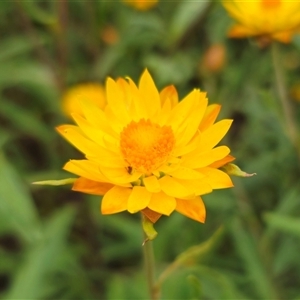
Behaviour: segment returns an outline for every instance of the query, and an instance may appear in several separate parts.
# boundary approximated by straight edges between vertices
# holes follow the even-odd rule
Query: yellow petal
[[[169,99],[172,107],[176,106],[178,103],[178,94],[176,88],[172,85],[166,87],[160,92],[161,106],[163,106],[167,99]]]
[[[214,189],[220,189],[233,187],[233,184],[230,177],[224,172],[220,170],[208,167],[198,170],[206,176],[204,180]]]
[[[150,201],[151,197],[151,193],[147,191],[148,190],[144,187],[138,186],[134,186],[130,195],[128,199],[127,208],[127,210],[131,213],[135,213],[147,207]]]
[[[152,194],[151,199],[148,205],[148,208],[158,213],[164,214],[169,216],[174,210],[176,207],[176,202],[175,198],[167,195],[163,192],[159,192],[161,193],[156,193]]]
[[[210,165],[209,166],[209,167],[214,168],[219,168],[230,162],[234,161],[235,159],[236,158],[230,155],[228,155],[222,159],[215,162]]]
[[[101,167],[101,171],[103,174],[109,181],[110,182],[120,185],[126,184],[130,184],[130,182],[132,182],[136,181],[141,177],[142,173],[136,171],[131,174],[130,175],[125,167],[114,168],[108,167]]]
[[[86,157],[87,159],[96,163],[100,166],[102,167],[117,168],[127,168],[125,167],[129,165],[127,164],[126,164],[124,160],[121,156],[121,155],[112,154],[108,156],[93,156],[87,155]]]
[[[79,177],[74,183],[72,189],[73,191],[77,191],[89,194],[98,195],[103,195],[110,190],[113,186],[112,184],[108,183],[99,182],[90,180],[86,178],[82,177]]]
[[[160,177],[159,181],[162,191],[166,193],[168,195],[173,197],[180,198],[194,197],[194,192],[190,190],[181,184],[176,180],[173,178],[169,176],[165,176],[161,178]]]
[[[168,173],[168,175],[169,175],[175,178],[182,179],[201,179],[205,176],[204,175],[195,170],[194,170],[190,168],[180,167],[175,170]]]
[[[207,105],[208,101],[206,98],[202,100],[195,106],[194,111],[190,113],[188,120],[186,120],[185,125],[185,129],[181,132],[177,131],[176,147],[180,147],[182,145],[186,145],[195,135],[198,130],[199,126],[200,123],[205,112]]]
[[[145,177],[143,180],[145,186],[148,191],[152,193],[157,193],[161,191],[161,188],[158,180],[156,176],[148,176],[150,177]]]
[[[154,211],[153,211],[147,207],[141,211],[153,224],[157,222],[158,219],[162,216],[161,214]]]
[[[207,107],[205,114],[203,118],[199,127],[202,133],[203,132],[208,128],[213,125],[220,111],[221,107],[221,105],[216,104],[212,104]]]
[[[178,212],[186,216],[199,222],[204,223],[206,218],[206,211],[205,206],[201,198],[202,197],[196,197],[195,199],[189,200],[176,199],[177,204],[176,209]]]
[[[102,147],[103,151],[109,153],[109,152],[104,141],[104,137],[106,137],[110,135],[108,133],[94,127],[89,124],[86,119],[85,119],[80,115],[76,114],[72,114],[72,116],[84,134],[91,140],[97,144]],[[116,151],[117,145],[117,139],[110,136],[111,141],[112,140],[114,140],[115,146],[109,148],[110,151]]]
[[[127,210],[127,205],[128,199],[131,193],[131,189],[118,186],[115,186],[107,192],[104,196],[101,203],[101,210],[102,214],[112,214]]]
[[[225,119],[216,123],[209,128],[201,134],[201,138],[200,147],[202,151],[205,151],[211,149],[218,144],[228,131],[233,121],[234,120],[229,120]]]
[[[143,103],[142,97],[140,92],[134,82],[129,78],[127,78],[129,85],[132,102],[132,104],[130,108],[130,112],[134,121],[138,121],[143,118],[148,119],[148,115],[147,108]]]
[[[72,173],[91,180],[95,181],[104,182],[108,182],[107,178],[103,176],[103,175],[99,170],[99,166],[96,164],[90,161],[86,160],[71,160],[65,164],[63,168],[65,170]]]
[[[72,125],[62,125],[58,127],[55,129],[67,140],[73,145],[80,151],[85,154],[88,154],[97,153],[102,150],[101,149],[97,144],[86,138],[82,132],[79,128],[79,127]]]
[[[209,151],[197,154],[189,155],[185,157],[184,155],[182,162],[182,166],[189,168],[193,168],[193,169],[205,167],[223,158],[229,154],[230,150],[227,146],[219,146]]]
[[[103,131],[108,131],[111,129],[108,125],[108,121],[104,112],[100,107],[93,102],[89,101],[81,101],[80,103],[85,119],[93,126]],[[114,131],[110,131],[111,134]]]
[[[139,85],[139,89],[142,97],[141,100],[145,106],[147,110],[149,118],[153,118],[159,111],[161,107],[160,97],[158,91],[152,78],[147,69],[143,72],[143,73],[140,79]]]
[[[175,134],[181,125],[186,123],[186,120],[188,120],[190,115],[194,110],[199,101],[200,96],[201,94],[199,90],[194,89],[194,90],[187,95],[179,104],[174,107],[167,122],[168,125],[171,126]]]
[[[108,78],[106,82],[106,86],[107,100],[110,106],[113,110],[115,117],[122,121],[125,124],[129,123],[132,120],[129,116],[127,106],[126,108],[126,103],[124,95],[121,88],[120,87],[115,81],[110,78]]]
[[[210,193],[212,192],[212,188],[210,184],[206,181],[205,182],[205,178],[199,180],[185,179],[177,179],[177,181],[181,184],[194,192],[194,194],[198,196]],[[183,197],[181,198],[185,199],[187,198]]]

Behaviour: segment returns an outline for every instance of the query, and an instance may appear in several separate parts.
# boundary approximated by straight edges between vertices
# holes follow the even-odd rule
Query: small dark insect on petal
[[[131,174],[132,174],[132,168],[133,167],[129,166],[126,168],[128,173]]]

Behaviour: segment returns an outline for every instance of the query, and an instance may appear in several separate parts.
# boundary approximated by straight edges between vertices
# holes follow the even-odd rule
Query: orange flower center
[[[133,121],[126,126],[121,133],[120,138],[120,143],[121,151],[125,160],[129,165],[130,169],[135,169],[141,172],[149,174],[165,163],[169,157],[175,144],[175,138],[171,127],[167,126],[160,126],[157,124],[153,123],[149,120],[142,119],[137,122]]]
[[[281,0],[261,0],[262,7],[266,9],[270,9],[277,8],[281,5]]]

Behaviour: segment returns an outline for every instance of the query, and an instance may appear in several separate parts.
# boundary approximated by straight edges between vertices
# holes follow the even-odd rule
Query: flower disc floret
[[[137,170],[143,173],[150,174],[167,161],[175,144],[175,138],[172,130],[170,126],[160,126],[157,124],[153,123],[149,120],[142,119],[137,122],[133,121],[126,126],[121,133],[120,138],[120,146],[124,159],[128,164],[129,168]]]

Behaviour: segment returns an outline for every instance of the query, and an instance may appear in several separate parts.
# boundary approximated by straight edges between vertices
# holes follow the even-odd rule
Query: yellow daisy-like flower
[[[62,101],[62,107],[63,111],[67,116],[71,116],[72,113],[77,113],[81,114],[81,108],[79,103],[82,101],[89,101],[94,103],[103,110],[106,104],[106,100],[105,91],[102,85],[97,83],[82,83],[70,88],[63,94]]]
[[[240,38],[257,36],[255,37],[264,37],[270,40],[274,39],[286,43],[290,42],[292,36],[300,30],[300,0],[253,0],[249,1],[233,0],[230,1],[222,0],[223,5],[229,13],[238,23],[231,28],[229,32],[230,37]]]
[[[103,214],[111,214],[126,211],[133,213],[140,211],[154,223],[161,215],[170,215],[174,210],[200,222],[205,222],[205,208],[200,196],[211,192],[215,189],[229,188],[233,186],[230,177],[218,168],[234,159],[229,155],[230,149],[226,146],[216,146],[228,131],[233,120],[222,120],[215,123],[220,110],[220,105],[208,105],[206,94],[197,89],[189,93],[180,103],[174,86],[167,86],[159,93],[147,69],[142,75],[138,87],[130,78],[114,80],[110,78],[107,79],[106,87],[107,105],[103,111],[96,103],[88,101],[80,101],[81,112],[72,114],[77,125],[62,125],[57,128],[60,134],[64,137],[85,155],[85,159],[79,160],[71,160],[64,165],[65,170],[80,176],[74,183],[73,190],[98,195],[103,195],[101,210]]]
[[[123,2],[128,4],[135,8],[136,9],[144,11],[148,10],[155,6],[158,2],[158,0],[122,0]]]

